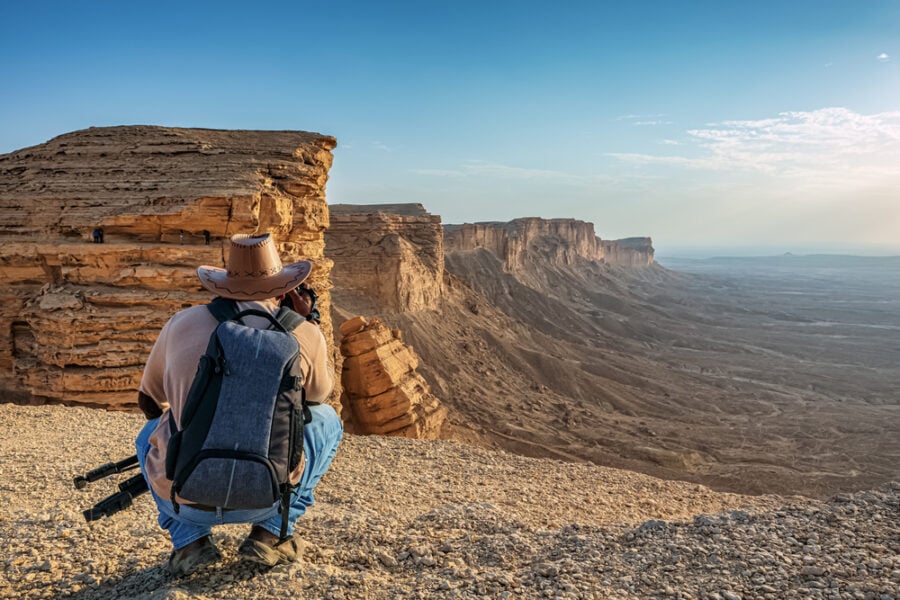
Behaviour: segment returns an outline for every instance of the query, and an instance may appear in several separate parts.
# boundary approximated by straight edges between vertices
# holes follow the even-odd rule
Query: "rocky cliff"
[[[339,204],[330,206],[331,225],[326,232],[327,255],[334,261],[332,277],[335,286],[346,292],[364,296],[381,312],[398,312],[436,309],[441,296],[443,273],[443,237],[440,217],[429,214],[420,204],[374,205],[356,205]]]
[[[427,383],[416,371],[418,358],[413,350],[402,342],[399,330],[391,330],[379,320],[357,317],[346,321],[340,327],[343,362],[342,379],[343,395],[341,399],[345,428],[349,433],[376,434],[415,438],[438,438],[448,412],[430,391]]]
[[[508,272],[518,271],[524,266],[529,253],[534,253],[555,264],[562,265],[571,265],[578,259],[601,261],[615,265],[632,267],[653,264],[653,250],[650,238],[629,238],[624,240],[606,241],[596,236],[593,223],[570,219],[519,218],[509,222],[486,222],[444,226],[444,242],[447,252],[460,252],[485,249],[499,258]]]
[[[640,267],[654,264],[654,251],[651,238],[647,237],[634,237],[610,241],[606,240],[600,241],[604,259],[609,264],[626,267]]]
[[[324,231],[329,222],[324,190],[336,141],[329,136],[295,131],[231,131],[137,126],[88,129],[60,136],[44,144],[0,156],[0,345],[0,387],[7,398],[38,402],[46,400],[112,407],[134,406],[143,363],[162,324],[174,310],[208,301],[210,295],[199,286],[194,269],[200,264],[223,266],[229,236],[234,233],[273,232],[285,262],[306,258],[316,265],[310,282],[319,289],[325,335],[331,341],[329,282],[331,263],[324,255]],[[90,243],[95,228],[103,228],[105,244]],[[210,243],[206,245],[203,231],[209,231]]]

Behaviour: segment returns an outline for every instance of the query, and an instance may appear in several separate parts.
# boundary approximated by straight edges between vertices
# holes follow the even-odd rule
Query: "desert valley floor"
[[[764,258],[660,261],[662,266],[634,270],[603,268],[591,263],[550,268],[540,255],[518,273],[505,272],[490,252],[448,253],[447,297],[442,311],[383,316],[387,322],[400,328],[422,358],[420,370],[451,411],[453,437],[526,454],[633,469],[658,476],[701,482],[722,490],[749,493],[796,493],[814,496],[861,489],[898,478],[900,469],[900,259],[810,256]],[[336,289],[336,305],[351,312],[377,311],[357,298],[346,298]]]

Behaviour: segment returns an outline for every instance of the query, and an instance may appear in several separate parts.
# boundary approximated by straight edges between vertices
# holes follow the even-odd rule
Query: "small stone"
[[[556,566],[544,563],[540,563],[536,568],[537,573],[543,577],[549,578],[556,577],[559,572]]]
[[[660,520],[648,520],[641,524],[638,531],[643,533],[644,532],[658,531],[666,529],[667,525],[666,521]]]
[[[725,600],[741,600],[741,596],[733,592],[724,589],[721,593],[722,598]]]
[[[825,589],[826,585],[822,582],[818,580],[812,580],[806,583],[806,587],[810,588],[821,589]]]
[[[390,568],[394,568],[398,566],[398,561],[393,557],[385,553],[380,553],[377,557],[380,562],[386,567]]]

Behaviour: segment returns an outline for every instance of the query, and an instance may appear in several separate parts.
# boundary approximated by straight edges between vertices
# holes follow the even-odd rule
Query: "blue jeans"
[[[287,536],[292,536],[295,522],[314,502],[313,490],[330,466],[343,434],[341,421],[332,407],[326,404],[310,406],[312,421],[304,427],[304,443],[305,467],[298,485],[294,488],[290,505]],[[214,512],[196,509],[187,504],[179,504],[180,510],[176,515],[172,502],[158,496],[151,487],[150,491],[159,509],[158,523],[162,528],[168,530],[174,548],[178,549],[194,541],[210,534],[213,525],[239,523],[251,523],[262,527],[276,536],[280,535],[282,518],[278,511],[279,502],[269,508],[240,510],[226,510],[218,509]],[[136,440],[136,449],[141,470],[146,479],[145,461],[150,448],[149,440],[158,423],[158,418],[147,421]]]

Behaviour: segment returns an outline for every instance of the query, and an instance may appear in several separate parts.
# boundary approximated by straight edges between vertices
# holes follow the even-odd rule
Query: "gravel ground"
[[[7,598],[148,598],[152,599],[273,598],[693,598],[697,599],[804,598],[900,599],[900,483],[820,501],[772,496],[753,497],[718,493],[701,486],[590,465],[530,459],[451,442],[347,436],[331,470],[317,489],[317,503],[297,526],[304,550],[302,562],[265,572],[241,562],[235,553],[249,526],[224,526],[213,531],[225,558],[219,563],[180,581],[168,577],[163,569],[170,547],[148,494],[136,499],[133,508],[97,522],[85,523],[81,511],[115,490],[115,484],[134,472],[94,483],[82,492],[72,488],[72,476],[134,453],[130,442],[143,422],[139,415],[60,407],[26,407],[0,404],[0,424],[8,434],[0,438],[0,596]]]

